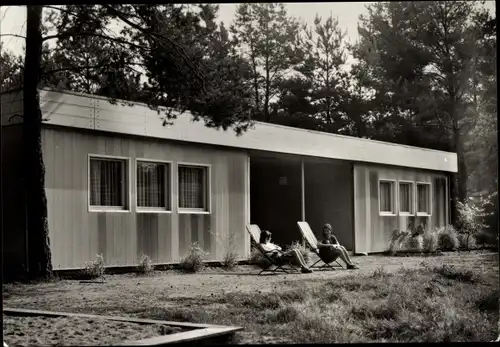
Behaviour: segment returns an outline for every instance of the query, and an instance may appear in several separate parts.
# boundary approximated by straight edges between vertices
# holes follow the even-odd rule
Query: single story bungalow
[[[56,271],[78,269],[102,253],[107,267],[136,266],[144,253],[156,264],[178,263],[194,241],[208,252],[208,260],[220,260],[232,245],[242,261],[250,256],[250,240],[244,226],[251,222],[272,231],[274,242],[285,245],[302,239],[296,221],[307,221],[319,238],[323,223],[330,223],[340,242],[350,251],[371,253],[385,251],[393,229],[406,229],[410,218],[431,228],[449,224],[449,174],[457,171],[457,155],[453,153],[400,145],[257,122],[253,128],[238,137],[231,129],[225,132],[205,127],[203,122],[193,122],[188,114],[182,115],[171,125],[163,125],[162,115],[142,104],[111,103],[105,98],[71,92],[43,89],[40,94],[43,116],[42,143],[46,174],[45,179],[53,266]],[[22,104],[22,91],[2,93],[2,189],[4,265],[22,263],[29,251],[26,246],[25,211],[22,199],[21,140]]]

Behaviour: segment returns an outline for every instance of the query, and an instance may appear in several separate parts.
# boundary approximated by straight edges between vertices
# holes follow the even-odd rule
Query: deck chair
[[[249,224],[245,227],[250,235],[252,245],[268,260],[269,264],[266,268],[259,272],[258,276],[265,272],[269,272],[275,274],[278,272],[283,272],[288,274],[292,271],[300,272],[296,267],[291,264],[287,264],[290,268],[288,272],[283,266],[286,264],[280,264],[276,263],[276,261],[272,259],[269,252],[264,251],[260,245],[260,235],[261,231],[258,225],[254,224]]]
[[[331,270],[335,270],[335,267],[339,267],[343,269],[343,266],[338,262],[337,258],[328,263],[323,260],[320,255],[318,247],[318,242],[316,237],[312,231],[308,223],[306,222],[297,222],[300,231],[303,237],[311,249],[320,259],[313,264],[310,268],[316,268],[321,269],[330,268]],[[332,267],[331,263],[335,262],[339,266]],[[323,265],[320,266],[316,265],[320,262],[323,262]]]

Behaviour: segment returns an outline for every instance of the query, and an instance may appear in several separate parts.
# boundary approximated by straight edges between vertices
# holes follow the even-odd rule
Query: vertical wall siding
[[[245,200],[248,193],[246,180],[248,160],[247,154],[241,151],[202,147],[135,137],[119,137],[103,134],[71,131],[57,128],[45,128],[42,133],[43,150],[46,167],[46,186],[51,246],[54,269],[67,269],[82,268],[87,261],[94,260],[97,254],[103,254],[107,266],[132,266],[137,264],[142,254],[146,254],[156,263],[167,263],[178,262],[185,254],[192,242],[196,241],[209,253],[208,260],[221,259],[225,251],[229,234],[234,235],[237,252],[243,260],[247,255]],[[112,155],[129,158],[128,189],[131,200],[130,212],[88,212],[88,158],[89,154]],[[172,179],[172,213],[136,213],[135,207],[136,177],[135,158],[142,158],[172,161],[171,171]],[[211,214],[189,214],[177,213],[177,162],[184,162],[210,165],[211,199]],[[221,235],[217,239],[215,233]]]
[[[393,229],[406,230],[409,222],[409,217],[403,216],[380,216],[378,204],[378,183],[380,179],[406,180],[416,182],[426,182],[431,183],[432,203],[432,212],[430,217],[416,217],[416,224],[423,223],[429,228],[444,226],[446,222],[446,200],[445,195],[446,183],[446,176],[442,174],[419,170],[368,165],[355,164],[354,168],[355,214],[355,252],[381,252],[387,250],[390,237]]]

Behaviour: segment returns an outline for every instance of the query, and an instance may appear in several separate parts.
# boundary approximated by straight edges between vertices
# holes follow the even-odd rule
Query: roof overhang
[[[119,101],[112,105],[106,98],[65,91],[41,90],[41,107],[45,124],[101,131],[196,143],[307,156],[345,160],[449,172],[457,172],[457,157],[456,153],[426,149],[371,140],[307,130],[259,122],[240,136],[236,136],[233,130],[224,131],[206,127],[202,121],[198,122],[192,121],[192,117],[186,113],[178,116],[172,125],[163,126],[163,119],[162,115],[143,104]],[[2,96],[2,111],[6,111],[2,118],[2,125],[14,123],[12,113],[19,112],[19,104],[22,104],[22,94],[16,92],[14,97]]]

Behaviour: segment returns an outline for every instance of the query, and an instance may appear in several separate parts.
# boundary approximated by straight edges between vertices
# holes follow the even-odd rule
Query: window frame
[[[135,205],[136,213],[172,213],[173,207],[173,161],[169,160],[165,160],[145,158],[135,158]],[[160,164],[166,164],[168,172],[170,179],[165,178],[165,201],[168,201],[170,206],[168,207],[142,207],[138,205],[138,179],[137,170],[139,162],[153,163]],[[167,196],[167,192],[170,192],[169,196]]]
[[[398,207],[397,200],[397,180],[395,179],[388,179],[380,178],[379,177],[377,186],[378,194],[378,206],[379,216],[396,216],[397,214]],[[392,187],[392,205],[391,203],[392,211],[393,212],[381,211],[381,205],[380,184],[382,182],[384,182],[391,183]]]
[[[198,163],[186,162],[177,162],[176,169],[176,179],[177,183],[176,185],[177,199],[177,204],[176,208],[178,214],[211,214],[212,196],[211,173],[211,165],[209,164]],[[180,190],[179,171],[180,167],[187,167],[204,168],[206,171],[206,201],[207,207],[203,209],[188,208],[184,208],[180,207]]]
[[[131,193],[131,167],[130,162],[131,158],[129,157],[111,155],[95,154],[88,154],[87,159],[87,202],[88,212],[120,213],[130,213],[132,204]],[[121,207],[115,206],[107,206],[91,205],[91,159],[114,161],[124,161],[124,167],[123,174],[125,183],[123,184],[122,191],[125,206]]]
[[[398,180],[398,190],[397,194],[398,198],[398,214],[401,216],[415,216],[416,210],[416,184],[414,181],[404,180]],[[411,196],[410,202],[411,206],[410,212],[402,211],[401,212],[400,191],[400,187],[401,183],[406,184],[410,184],[411,186],[410,190],[412,195]]]
[[[427,216],[427,217],[432,215],[432,182],[421,182],[417,181],[415,184],[415,210],[416,216]],[[419,212],[418,209],[418,185],[425,185],[429,187],[428,202],[428,206],[429,212]]]

